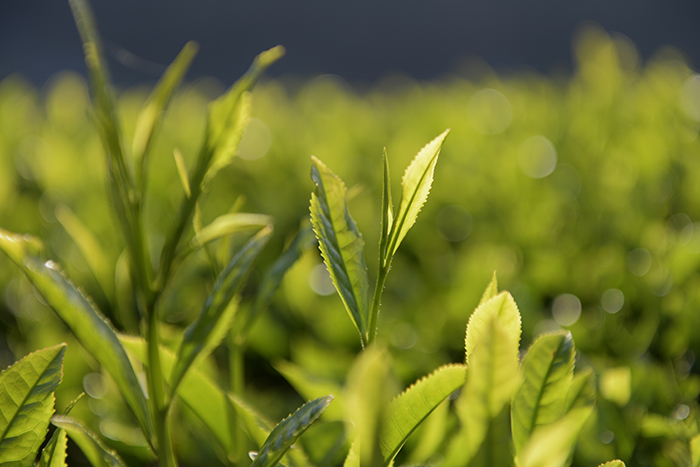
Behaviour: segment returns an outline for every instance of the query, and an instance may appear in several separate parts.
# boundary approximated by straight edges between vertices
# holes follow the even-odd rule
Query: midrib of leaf
[[[31,387],[27,392],[21,403],[22,404],[18,404],[18,408],[13,415],[9,421],[7,425],[0,436],[0,442],[5,439],[7,434],[11,428],[16,418],[21,411],[27,401],[33,393],[38,384],[51,366],[57,358],[62,358],[63,352],[59,351],[53,359],[47,364],[45,369],[39,376]],[[32,364],[33,368],[35,366]]]
[[[541,405],[540,403],[547,387],[552,383],[548,381],[546,384],[542,385],[538,391],[537,396],[536,402],[530,422],[528,429],[530,434],[535,427],[537,418]],[[567,341],[561,340],[554,353],[554,357],[551,359],[546,371],[543,380],[547,382],[554,366],[555,359],[562,346],[562,344]]]

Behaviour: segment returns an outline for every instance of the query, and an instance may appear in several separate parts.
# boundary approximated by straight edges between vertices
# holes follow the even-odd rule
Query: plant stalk
[[[367,340],[367,346],[373,343],[376,337],[378,330],[378,316],[384,287],[390,268],[390,262],[385,262],[380,259],[380,265],[373,297]]]

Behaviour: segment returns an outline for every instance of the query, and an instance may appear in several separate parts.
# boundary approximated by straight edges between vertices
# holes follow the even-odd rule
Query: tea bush
[[[677,53],[665,50],[643,65],[630,43],[591,28],[577,40],[574,75],[546,77],[529,71],[503,77],[482,66],[470,79],[456,74],[429,83],[398,76],[359,92],[332,75],[301,83],[273,81],[259,83],[251,93],[252,116],[233,160],[210,178],[185,226],[181,247],[196,249],[175,272],[158,300],[160,359],[166,373],[181,344],[184,329],[195,323],[223,267],[245,247],[251,233],[238,227],[274,222],[275,230],[240,289],[234,328],[193,371],[208,382],[205,390],[228,389],[237,396],[238,420],[257,412],[278,421],[309,399],[332,393],[335,397],[319,420],[297,441],[310,460],[289,460],[322,466],[342,464],[351,445],[342,407],[364,390],[377,402],[390,400],[401,388],[447,364],[463,361],[464,328],[494,270],[520,307],[523,354],[543,334],[567,330],[576,346],[576,375],[593,369],[598,396],[570,460],[575,466],[596,465],[617,457],[632,465],[699,465],[689,443],[697,434],[697,398],[700,388],[695,359],[700,343],[692,330],[698,327],[700,228],[699,177],[700,80]],[[110,191],[108,158],[96,127],[105,129],[98,86],[90,93],[82,76],[64,72],[38,91],[14,75],[0,82],[0,226],[6,231],[28,233],[44,240],[44,259],[54,259],[122,335],[145,336],[146,324],[129,236],[119,226],[130,225],[113,207],[133,202]],[[341,306],[309,230],[310,156],[314,155],[348,183],[347,205],[366,244],[368,277],[375,278],[382,272],[373,258],[382,233],[383,146],[390,156],[392,185],[420,148],[446,128],[452,128],[436,166],[429,200],[397,252],[383,288],[376,341],[388,350],[366,351]],[[165,96],[141,86],[117,91],[115,103],[118,137],[138,194],[148,252],[141,259],[144,270],[162,271],[162,250],[187,199],[180,175],[196,167],[210,101],[225,90],[219,83],[203,78],[175,92],[160,124],[158,104]],[[55,391],[58,414],[83,391],[88,392],[70,412],[130,465],[152,464],[154,453],[120,394],[125,392],[98,356],[86,351],[49,305],[54,305],[38,284],[39,294],[5,256],[0,256],[0,281],[5,295],[0,305],[0,362],[3,368],[36,349],[53,348],[53,358],[65,352],[63,380]],[[182,465],[228,465],[248,463],[247,450],[259,450],[272,426],[256,433],[254,421],[211,437],[212,428],[229,418],[205,419],[187,403],[175,403],[171,417],[175,450]],[[473,423],[463,401],[475,395],[468,379],[460,396],[437,408],[396,457],[399,463],[461,464],[449,437]],[[138,357],[147,362],[141,340],[121,338],[141,379]],[[200,248],[197,242],[207,225],[209,235],[227,234]],[[514,388],[495,405],[507,414]],[[515,453],[521,453],[525,443],[513,424]],[[139,154],[148,154],[146,177],[139,177]],[[368,426],[381,426],[378,410],[368,410]],[[363,463],[381,463],[380,452],[370,449]],[[144,146],[144,128],[156,128],[156,137]],[[71,434],[72,425],[59,417],[55,423]],[[180,60],[183,67],[194,51],[189,45]],[[23,254],[39,254],[30,242]],[[486,419],[504,421],[497,410]],[[510,456],[507,440],[500,454]]]

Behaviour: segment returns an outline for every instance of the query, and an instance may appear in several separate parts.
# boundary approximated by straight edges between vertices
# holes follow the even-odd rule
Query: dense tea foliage
[[[340,406],[352,406],[363,390],[386,402],[415,380],[444,365],[463,361],[465,327],[495,269],[502,287],[511,291],[522,316],[521,358],[539,335],[556,330],[554,346],[577,345],[561,359],[585,377],[594,373],[598,394],[594,411],[582,426],[572,465],[596,465],[617,457],[632,465],[699,465],[688,442],[696,435],[700,381],[695,360],[700,348],[700,272],[700,80],[676,53],[667,50],[643,65],[629,41],[592,29],[578,38],[573,76],[548,77],[529,72],[503,77],[477,64],[468,74],[425,83],[398,76],[358,92],[335,76],[322,76],[305,83],[270,81],[258,84],[252,93],[252,116],[233,161],[208,179],[193,219],[198,231],[185,259],[159,300],[161,359],[168,375],[185,328],[196,322],[218,274],[235,254],[249,247],[250,227],[275,223],[251,275],[241,287],[237,313],[247,317],[193,370],[209,377],[206,384],[228,388],[238,396],[243,442],[220,438],[213,444],[208,430],[221,421],[203,419],[188,401],[174,406],[173,440],[182,465],[230,465],[250,462],[240,446],[262,446],[273,425],[255,435],[247,403],[271,419],[280,420],[303,403],[291,384],[305,399],[321,385],[335,400],[318,399],[298,410],[328,409],[299,441],[313,465],[340,465],[350,449]],[[107,169],[85,79],[65,72],[38,91],[14,75],[0,82],[0,227],[9,231],[33,234],[45,241],[45,258],[57,260],[122,334],[144,335],[127,248],[106,182]],[[376,278],[382,268],[373,259],[382,234],[383,146],[390,155],[394,187],[415,153],[446,128],[451,128],[437,164],[429,200],[393,258],[378,316],[377,341],[388,349],[369,362],[356,360],[362,344],[337,295],[309,229],[310,155],[316,156],[347,182],[347,206],[364,238],[369,276]],[[133,466],[154,462],[138,423],[117,393],[124,390],[76,340],[43,298],[4,255],[0,255],[0,362],[4,368],[30,352],[48,347],[65,355],[63,380],[56,392],[59,413],[84,390],[88,395],[70,411]],[[224,92],[219,84],[203,78],[176,92],[149,150],[150,174],[142,207],[149,254],[143,260],[155,268],[188,188],[179,180],[197,164],[209,101]],[[469,426],[462,402],[480,391],[469,379],[459,398],[438,407],[397,456],[397,462],[463,465],[447,435]],[[137,86],[117,92],[118,123],[133,171],[144,140],[134,132],[149,89]],[[529,397],[513,388],[513,419],[527,428],[513,429],[515,451],[528,459],[522,465],[541,465],[525,444],[534,426],[517,406]],[[269,306],[256,298],[276,285],[267,273],[272,265],[281,265],[281,287]],[[133,360],[147,361],[143,342],[121,337]],[[182,377],[179,397],[197,390],[192,378]],[[358,374],[372,377],[385,384],[364,387]],[[245,374],[234,374],[230,361],[245,362]],[[80,433],[70,418],[55,425]],[[381,462],[378,446],[363,463]],[[508,407],[510,391],[493,405]],[[527,358],[520,364],[528,382]],[[502,336],[500,323],[488,331]]]

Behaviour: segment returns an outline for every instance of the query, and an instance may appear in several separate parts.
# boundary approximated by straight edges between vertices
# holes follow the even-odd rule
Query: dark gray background
[[[691,64],[700,65],[700,1],[694,0],[539,0],[305,0],[301,1],[265,0],[91,0],[108,55],[114,81],[120,85],[154,81],[187,40],[194,39],[202,46],[188,77],[214,76],[227,84],[242,73],[257,52],[278,44],[286,45],[289,54],[268,73],[273,76],[293,74],[304,78],[320,73],[336,73],[351,82],[373,82],[390,72],[403,72],[422,80],[437,77],[454,70],[465,57],[479,56],[499,71],[519,70],[526,66],[545,73],[555,68],[571,69],[571,45],[574,34],[585,21],[593,21],[607,30],[625,33],[637,46],[645,59],[660,47],[668,44],[684,52]],[[16,71],[35,84],[41,85],[55,72],[64,69],[84,70],[81,47],[67,0],[0,0],[0,79]],[[117,59],[125,50],[139,57],[125,67]]]

